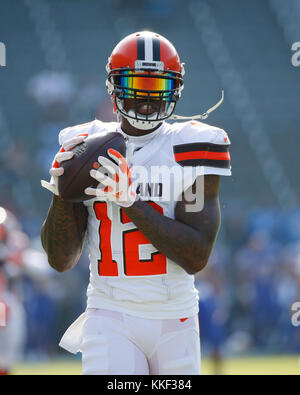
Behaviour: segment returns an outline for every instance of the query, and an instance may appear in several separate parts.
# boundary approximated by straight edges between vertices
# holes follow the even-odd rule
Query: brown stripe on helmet
[[[142,37],[138,37],[137,40],[137,59],[140,60],[145,60],[145,39]]]
[[[160,42],[159,38],[155,38],[157,37],[153,38],[153,61],[160,61]]]

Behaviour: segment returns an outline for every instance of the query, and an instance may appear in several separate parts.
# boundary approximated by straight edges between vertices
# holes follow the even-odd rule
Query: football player
[[[187,119],[172,115],[183,88],[184,69],[174,46],[165,38],[158,34],[144,31],[129,35],[117,44],[108,60],[107,69],[107,88],[119,121],[106,123],[99,120],[61,130],[59,137],[60,149],[50,170],[51,182],[42,181],[42,185],[53,193],[53,199],[41,232],[42,243],[51,266],[61,272],[74,268],[80,257],[86,233],[88,242],[90,263],[90,282],[87,292],[87,309],[67,330],[59,344],[72,353],[82,352],[83,374],[200,374],[200,349],[198,319],[198,298],[194,283],[194,274],[205,268],[216,239],[220,224],[219,189],[221,175],[230,175],[229,138],[222,129],[193,120],[204,118],[218,106],[220,102],[202,116],[194,116],[192,121],[168,123],[167,119]],[[90,175],[99,182],[98,188],[86,188],[85,193],[91,198],[81,203],[72,203],[62,200],[58,193],[57,180],[65,171],[59,164],[72,158],[72,147],[82,142],[88,135],[114,131],[126,137],[129,149],[126,158],[112,148],[108,150],[109,159],[99,156],[99,170],[91,169]],[[157,168],[170,169],[171,177],[154,177]]]
[[[26,334],[26,322],[25,311],[18,291],[19,291],[17,284],[21,277],[21,273],[22,259],[21,254],[24,247],[23,241],[24,239],[26,244],[26,235],[20,231],[20,225],[14,215],[10,212],[2,207],[0,207],[0,375],[7,375],[12,373],[13,366],[19,361],[22,355]]]

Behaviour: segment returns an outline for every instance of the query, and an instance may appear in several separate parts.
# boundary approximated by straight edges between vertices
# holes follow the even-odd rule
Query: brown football
[[[80,144],[73,148],[74,155],[72,159],[62,162],[61,165],[64,169],[64,174],[58,178],[58,187],[59,195],[65,200],[73,202],[81,202],[93,198],[83,192],[88,187],[97,187],[98,181],[90,176],[90,171],[92,168],[96,169],[99,165],[98,160],[98,156],[105,156],[111,160],[107,153],[108,148],[112,148],[118,151],[125,157],[126,155],[126,142],[124,137],[120,133],[114,132],[109,132],[105,133],[101,133],[89,136]]]

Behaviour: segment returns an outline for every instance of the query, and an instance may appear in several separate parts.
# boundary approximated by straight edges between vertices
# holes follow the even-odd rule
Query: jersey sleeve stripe
[[[173,147],[175,161],[182,166],[208,166],[220,168],[230,169],[230,161],[229,144],[225,145],[209,143],[190,143],[186,144],[177,145]]]
[[[189,152],[184,152],[175,154],[175,158],[176,162],[188,160],[199,159],[199,160],[203,159],[222,160],[230,160],[230,156],[229,152],[222,152],[202,151],[191,151]]]
[[[202,151],[223,152],[228,152],[229,150],[229,144],[226,145],[209,143],[187,143],[189,144],[184,144],[176,145],[173,147],[174,151],[175,154],[194,151]]]

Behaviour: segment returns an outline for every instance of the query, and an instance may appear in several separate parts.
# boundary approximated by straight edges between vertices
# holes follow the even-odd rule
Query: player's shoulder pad
[[[60,131],[58,138],[59,140],[59,144],[61,145],[66,141],[70,139],[79,135],[83,135],[87,136],[102,132],[103,131],[111,131],[116,130],[116,127],[117,123],[115,122],[103,122],[99,120],[96,119],[90,122],[69,127],[66,128]]]
[[[173,139],[173,149],[175,161],[182,166],[206,166],[222,168],[230,168],[230,156],[229,151],[230,141],[228,135],[223,129],[204,123],[196,121],[190,121],[176,126],[175,125]]]

